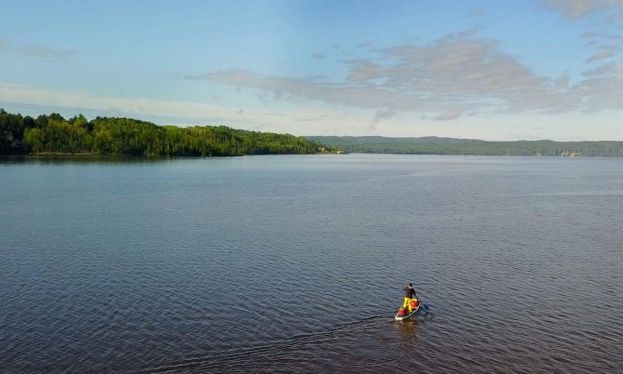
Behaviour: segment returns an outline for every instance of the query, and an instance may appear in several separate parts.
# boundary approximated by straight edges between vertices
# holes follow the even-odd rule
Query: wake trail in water
[[[332,327],[324,331],[315,332],[296,335],[286,339],[275,340],[257,345],[224,349],[217,353],[212,353],[207,357],[192,357],[179,362],[157,367],[150,367],[133,372],[137,374],[142,373],[164,373],[195,369],[208,370],[221,367],[226,363],[236,362],[254,356],[286,351],[303,344],[318,343],[337,336],[347,331],[354,326],[360,327],[382,322],[392,323],[395,321],[388,316],[379,314],[370,316]]]

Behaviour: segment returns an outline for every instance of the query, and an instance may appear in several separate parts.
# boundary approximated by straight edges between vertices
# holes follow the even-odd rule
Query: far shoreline
[[[119,155],[113,154],[94,154],[90,153],[70,154],[55,153],[25,154],[0,155],[0,161],[9,162],[13,162],[48,161],[52,162],[57,161],[61,162],[65,161],[90,162],[109,162],[113,163],[118,162],[149,162],[183,160],[216,159],[228,159],[250,157],[273,156],[346,156],[350,155],[375,156],[434,156],[442,158],[448,157],[467,158],[508,158],[539,159],[621,159],[623,156],[575,156],[553,155],[510,155],[506,154],[492,155],[470,154],[445,154],[423,153],[386,153],[364,152],[336,153],[320,152],[318,153],[311,153],[265,154],[257,154],[205,156],[182,155],[176,156],[156,156],[123,154]]]

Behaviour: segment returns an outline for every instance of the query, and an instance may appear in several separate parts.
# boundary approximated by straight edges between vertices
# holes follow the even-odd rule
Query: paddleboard
[[[400,316],[398,311],[395,315],[395,320],[398,321],[402,321],[407,319],[411,317],[417,313],[420,309],[423,303],[419,302],[416,308],[412,310],[412,312],[408,314]]]

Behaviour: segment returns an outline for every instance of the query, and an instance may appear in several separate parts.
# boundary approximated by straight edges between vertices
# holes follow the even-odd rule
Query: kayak
[[[423,303],[419,302],[418,302],[416,307],[411,311],[411,313],[406,314],[402,314],[400,313],[402,308],[401,307],[395,315],[395,320],[398,321],[402,321],[407,319],[418,313]]]

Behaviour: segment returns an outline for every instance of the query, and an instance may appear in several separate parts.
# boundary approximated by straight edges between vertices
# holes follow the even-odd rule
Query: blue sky
[[[0,5],[0,108],[32,115],[54,111],[70,116],[83,112],[88,118],[99,115],[135,117],[168,125],[222,124],[238,128],[308,135],[444,136],[489,139],[623,140],[623,0],[454,1],[118,1],[26,1],[1,0]]]

